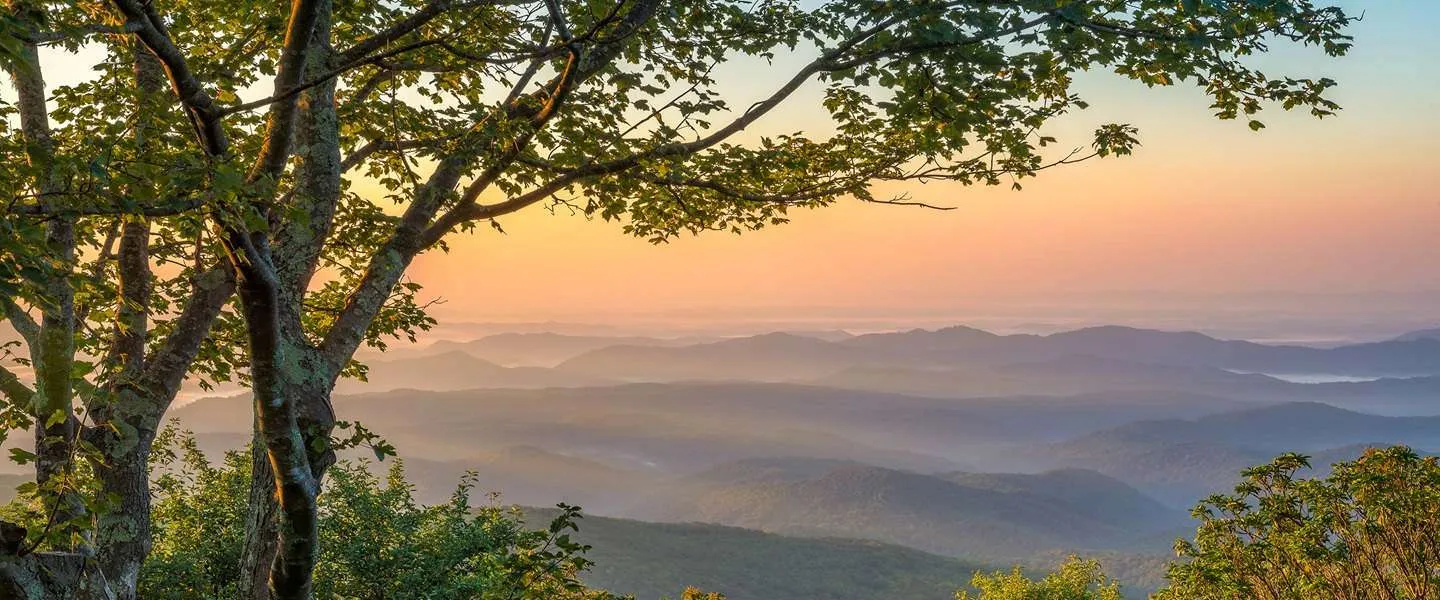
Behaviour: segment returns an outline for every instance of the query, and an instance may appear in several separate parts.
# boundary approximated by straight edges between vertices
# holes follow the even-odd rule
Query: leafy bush
[[[1171,583],[1155,596],[1160,600],[1296,600],[1317,598],[1343,600],[1440,598],[1440,465],[1434,457],[1422,457],[1407,447],[1371,450],[1355,461],[1336,464],[1331,474],[1323,479],[1298,479],[1296,474],[1310,465],[1306,456],[1286,454],[1268,464],[1249,469],[1234,494],[1211,496],[1192,512],[1201,523],[1193,541],[1180,540],[1176,549],[1182,560],[1172,563],[1167,576]]]
[[[956,593],[956,600],[1123,600],[1118,584],[1103,573],[1098,561],[1081,559],[1075,556],[1069,556],[1057,571],[1039,580],[1033,580],[1026,577],[1020,567],[1015,567],[1009,572],[997,571],[990,574],[976,573],[970,585],[978,591],[977,596],[963,590]]]
[[[451,600],[617,600],[614,595],[584,588],[577,575],[591,564],[583,555],[589,548],[569,539],[580,517],[576,507],[563,506],[546,530],[526,529],[516,510],[492,505],[471,507],[472,476],[461,481],[449,502],[431,507],[416,504],[413,487],[405,482],[403,462],[395,461],[383,482],[367,468],[368,462],[342,462],[334,467],[320,501],[322,552],[315,576],[316,599]],[[168,429],[161,435],[152,458],[155,532],[154,549],[141,574],[140,598],[183,600],[230,600],[237,597],[250,469],[249,452],[231,452],[216,466],[199,450],[191,436]]]

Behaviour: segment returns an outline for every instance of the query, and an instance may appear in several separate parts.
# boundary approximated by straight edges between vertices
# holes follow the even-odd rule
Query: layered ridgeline
[[[1292,451],[1310,454],[1320,475],[1334,462],[1352,459],[1366,448],[1402,444],[1422,449],[1440,448],[1440,417],[1385,417],[1358,413],[1319,403],[1291,403],[1219,414],[1192,420],[1140,421],[1062,442],[1026,449],[1039,465],[1083,467],[1118,477],[1157,497],[1177,505],[1187,505],[1212,492],[1230,488],[1241,469],[1264,462],[1281,453]]]
[[[1072,550],[1100,556],[1134,589],[1153,589],[1174,539],[1191,527],[1184,512],[1200,498],[1234,486],[1241,470],[1293,449],[1312,454],[1318,472],[1371,446],[1406,443],[1423,450],[1440,449],[1440,392],[1440,342],[1424,335],[1335,348],[1264,345],[1176,333],[1105,327],[1045,336],[1003,336],[966,328],[855,336],[827,332],[771,334],[722,340],[514,334],[399,351],[369,362],[368,382],[348,382],[335,407],[394,443],[424,501],[440,501],[465,471],[477,471],[479,488],[522,505],[579,504],[591,513],[674,524],[595,520],[631,535],[734,539],[730,558],[705,558],[675,550],[666,558],[636,544],[595,543],[608,562],[632,566],[612,573],[619,589],[675,595],[678,589],[645,588],[645,577],[663,572],[694,572],[697,564],[745,565],[716,575],[720,585],[662,577],[655,581],[745,592],[746,555],[781,551],[833,556],[836,551],[794,546],[847,537],[846,552],[897,545],[934,554],[928,560],[1049,566]],[[174,412],[210,451],[240,446],[248,439],[249,401],[241,397],[203,399]],[[859,567],[839,558],[811,565],[832,568],[840,582]],[[864,597],[909,597],[880,586]],[[911,580],[897,571],[876,580]],[[797,593],[838,594],[811,586]],[[735,525],[747,531],[682,523]]]
[[[728,340],[673,349],[621,344],[588,352],[561,363],[563,369],[617,378],[658,380],[684,378],[795,379],[820,376],[849,367],[883,365],[942,368],[963,365],[997,365],[1054,360],[1071,356],[1084,356],[1163,365],[1205,367],[1246,372],[1293,374],[1317,373],[1362,376],[1403,376],[1440,375],[1440,340],[1424,337],[1324,348],[1284,345],[1268,345],[1245,341],[1221,340],[1195,332],[1166,332],[1114,326],[1104,326],[1046,335],[999,335],[967,327],[864,335],[831,342],[814,338],[780,333]]]
[[[1047,335],[1000,335],[957,326],[950,329],[850,336],[828,333],[777,333],[721,340],[515,334],[496,335],[465,343],[442,342],[372,362],[368,384],[347,384],[347,390],[514,388],[568,387],[629,382],[752,381],[804,383],[829,387],[943,397],[1075,394],[1097,392],[1170,390],[1259,402],[1320,401],[1355,409],[1394,414],[1431,414],[1440,393],[1440,341],[1420,331],[1391,341],[1326,348],[1269,345],[1212,338],[1198,333],[1166,332],[1117,327],[1100,327]]]
[[[1440,340],[1440,327],[1414,331],[1395,337],[1393,341],[1398,341],[1402,342],[1413,341],[1428,339],[1435,340]]]
[[[623,385],[594,388],[444,392],[402,391],[338,397],[336,403],[393,443],[423,481],[442,491],[459,474],[472,467],[485,475],[481,486],[506,493],[516,502],[544,505],[563,500],[607,513],[625,507],[625,497],[672,476],[689,475],[729,461],[771,458],[828,458],[926,474],[960,471],[1035,472],[1059,468],[1083,468],[1105,473],[1179,508],[1234,482],[1240,470],[1291,449],[1339,459],[1366,445],[1407,443],[1423,450],[1440,448],[1440,422],[1430,417],[1380,417],[1313,403],[1257,405],[1179,392],[1124,392],[1061,396],[942,399],[779,384],[696,384]],[[176,411],[210,449],[235,447],[249,437],[237,425],[248,406],[244,399],[206,399]]]

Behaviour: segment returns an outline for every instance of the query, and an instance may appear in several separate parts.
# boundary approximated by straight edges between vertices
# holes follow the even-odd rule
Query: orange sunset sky
[[[1366,295],[1340,303],[1363,314],[1383,313],[1392,307],[1374,304],[1374,295],[1405,295],[1409,321],[1440,321],[1440,286],[1440,111],[1440,42],[1432,24],[1440,20],[1440,0],[1337,0],[1365,19],[1352,29],[1356,44],[1350,56],[1331,60],[1317,50],[1280,45],[1269,55],[1254,58],[1271,74],[1335,78],[1341,85],[1332,95],[1345,109],[1324,121],[1275,109],[1259,117],[1269,126],[1257,134],[1240,121],[1216,121],[1201,91],[1190,86],[1150,89],[1105,73],[1081,74],[1077,89],[1092,105],[1051,129],[1064,148],[1086,145],[1088,132],[1104,122],[1127,122],[1140,127],[1142,146],[1134,156],[1053,169],[1027,181],[1023,191],[938,184],[883,188],[956,209],[948,212],[844,202],[831,208],[795,213],[789,225],[739,236],[713,233],[656,246],[622,234],[620,225],[549,212],[538,206],[501,220],[505,235],[486,227],[450,238],[451,253],[423,255],[411,272],[442,321],[614,320],[642,315],[703,315],[721,311],[789,318],[831,313],[967,315],[976,307],[1003,306],[1024,317],[1024,306],[1075,306],[1102,301],[1144,307],[1156,297],[1186,296],[1203,309],[1233,308],[1234,295],[1265,293],[1284,309],[1311,310],[1296,294]],[[771,92],[811,55],[799,51],[772,64],[740,59],[717,72],[732,107],[744,107]],[[746,132],[748,136],[801,130],[821,136],[829,124],[812,85]],[[85,57],[52,56],[51,84],[85,77]]]
[[[1440,17],[1440,3],[1432,0],[1349,0],[1346,9],[1365,12],[1351,56],[1331,61],[1318,51],[1286,48],[1260,60],[1269,72],[1335,78],[1343,112],[1325,120],[1275,111],[1261,116],[1269,128],[1255,134],[1240,121],[1216,121],[1199,89],[1151,89],[1104,74],[1084,75],[1079,88],[1093,106],[1055,129],[1063,143],[1083,144],[1086,131],[1113,120],[1140,126],[1143,147],[1132,157],[1092,162],[1043,173],[1020,192],[934,184],[885,189],[958,209],[947,212],[850,203],[795,214],[792,224],[742,236],[714,233],[657,246],[622,235],[619,225],[536,209],[503,219],[504,236],[487,228],[453,239],[451,253],[423,256],[411,273],[430,296],[444,299],[436,313],[448,319],[566,319],[722,309],[793,315],[814,307],[941,311],[988,303],[1058,303],[1103,291],[1123,298],[1129,290],[1199,295],[1259,292],[1341,293],[1440,291],[1440,165],[1440,65],[1440,42],[1427,25]],[[723,76],[735,106],[746,106],[789,76],[784,57],[775,66],[741,62]],[[822,128],[813,89],[784,112],[763,120],[756,133]]]

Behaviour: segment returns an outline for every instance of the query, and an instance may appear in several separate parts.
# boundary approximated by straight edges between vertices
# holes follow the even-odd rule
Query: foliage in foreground
[[[1181,559],[1169,567],[1170,586],[1155,595],[1160,600],[1296,600],[1316,598],[1339,600],[1367,600],[1380,598],[1411,600],[1440,597],[1440,465],[1434,457],[1422,457],[1408,447],[1369,450],[1356,461],[1336,464],[1331,474],[1323,479],[1299,479],[1297,473],[1310,466],[1306,457],[1291,453],[1245,472],[1246,480],[1230,495],[1215,495],[1202,502],[1192,514],[1201,522],[1195,540],[1176,543]]]
[[[1020,567],[1014,567],[1010,572],[998,571],[989,574],[977,573],[971,581],[971,586],[979,591],[975,594],[962,590],[955,595],[956,600],[1122,600],[1119,584],[1104,574],[1098,561],[1071,556],[1056,571],[1036,581],[1026,577]]]
[[[322,552],[315,575],[315,597],[357,599],[618,600],[617,596],[583,587],[577,576],[591,564],[583,555],[589,548],[571,540],[569,533],[577,529],[578,509],[564,506],[546,530],[526,530],[516,511],[492,505],[471,507],[472,479],[462,480],[449,503],[426,507],[416,504],[413,487],[405,482],[403,464],[396,461],[383,482],[360,462],[339,463],[320,501]],[[249,491],[250,453],[228,452],[221,464],[212,464],[189,436],[166,430],[154,454],[155,547],[141,574],[140,597],[148,599],[231,600],[237,597],[245,510]]]
[[[1166,586],[1151,597],[1157,600],[1414,600],[1440,598],[1440,463],[1435,456],[1423,457],[1405,446],[1369,450],[1355,461],[1336,463],[1328,477],[1304,479],[1303,472],[1310,468],[1308,457],[1291,453],[1243,472],[1245,479],[1232,494],[1217,494],[1201,502],[1191,514],[1200,522],[1194,540],[1177,541],[1178,560],[1169,563]],[[1121,600],[1120,587],[1100,570],[1099,562],[1071,557],[1056,572],[1036,581],[1026,578],[1018,566],[1008,573],[977,574],[971,584],[979,593],[957,592],[956,600]]]

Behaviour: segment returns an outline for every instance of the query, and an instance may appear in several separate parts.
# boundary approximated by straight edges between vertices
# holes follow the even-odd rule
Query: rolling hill
[[[1216,443],[1273,453],[1288,451],[1314,451],[1348,444],[1365,443],[1381,440],[1420,447],[1440,446],[1440,417],[1389,417],[1364,414],[1314,402],[1275,405],[1212,415],[1193,420],[1144,421],[1122,426],[1106,433],[1131,439],[1164,441],[1176,443]]]
[[[1194,332],[1170,332],[1118,326],[1099,326],[1046,335],[997,335],[967,327],[861,336],[842,342],[851,346],[866,348],[913,365],[932,364],[1000,364],[1043,361],[1078,355],[1145,363],[1271,373],[1325,373],[1386,376],[1440,375],[1440,340],[1424,339],[1357,344],[1328,348],[1263,344],[1236,340],[1222,340]]]
[[[622,594],[634,594],[637,600],[658,600],[663,597],[677,598],[686,585],[723,593],[732,600],[943,600],[967,585],[972,572],[986,569],[976,563],[925,553],[914,549],[868,541],[790,537],[719,525],[658,523],[588,516],[581,521],[576,540],[594,546],[587,556],[597,564],[581,578],[590,585]],[[552,516],[554,511],[527,509],[527,521],[538,526]]]
[[[1396,337],[1391,341],[1404,342],[1423,340],[1440,340],[1440,327],[1414,331]]]
[[[1146,547],[1138,540],[1146,535],[1182,527],[1183,516],[1111,478],[1093,472],[1062,471],[1032,475],[990,475],[963,473],[928,475],[861,464],[770,459],[725,465],[675,482],[626,513],[651,520],[717,523],[793,535],[854,537],[898,544],[944,555],[1012,559],[1051,549],[1134,549]]]
[[[575,387],[605,384],[604,379],[538,367],[505,367],[460,351],[449,351],[438,354],[389,360],[377,360],[368,363],[367,381],[349,379],[340,381],[335,390],[339,394],[386,391],[398,389],[421,389],[433,391],[486,388],[528,388]]]
[[[474,460],[508,446],[530,445],[623,468],[677,473],[706,468],[731,460],[772,456],[838,458],[921,472],[1008,469],[1004,463],[982,464],[969,460],[987,450],[1024,444],[1056,442],[1141,419],[1192,418],[1256,405],[1207,396],[1172,392],[1120,392],[1063,397],[1027,396],[955,400],[785,384],[745,383],[668,383],[558,389],[489,389],[448,392],[396,391],[335,397],[335,407],[348,420],[358,420],[396,444],[402,456],[440,461]],[[248,430],[250,406],[244,398],[213,398],[176,409],[175,415],[196,432],[242,434]]]
[[[1385,378],[1369,381],[1314,383],[1296,383],[1261,374],[1239,373],[1211,367],[1192,367],[1145,363],[1081,355],[1072,355],[1051,360],[1000,365],[945,368],[881,367],[852,367],[812,381],[823,386],[939,397],[964,398],[983,396],[1096,394],[1116,392],[1165,391],[1184,392],[1249,402],[1272,403],[1313,400],[1376,413],[1399,415],[1440,414],[1440,377]]]
[[[1317,471],[1324,473],[1333,462],[1355,458],[1366,447],[1405,444],[1421,449],[1440,447],[1440,417],[1383,417],[1358,413],[1316,403],[1294,403],[1220,414],[1193,420],[1142,421],[1026,451],[1037,459],[1032,468],[1070,467],[1091,469],[1115,477],[1175,506],[1186,506],[1211,493],[1227,491],[1239,481],[1241,469],[1266,462],[1282,452],[1299,451],[1313,455]]]
[[[475,492],[482,494],[494,494],[507,504],[548,506],[561,502],[585,507],[591,513],[610,514],[632,504],[635,494],[656,484],[659,480],[658,473],[647,471],[619,468],[588,459],[551,452],[532,446],[511,446],[466,460],[439,461],[402,457],[407,480],[415,486],[417,498],[426,503],[442,502],[448,499],[462,476],[469,472],[475,473]],[[393,461],[367,462],[373,471],[383,471],[391,467]]]

